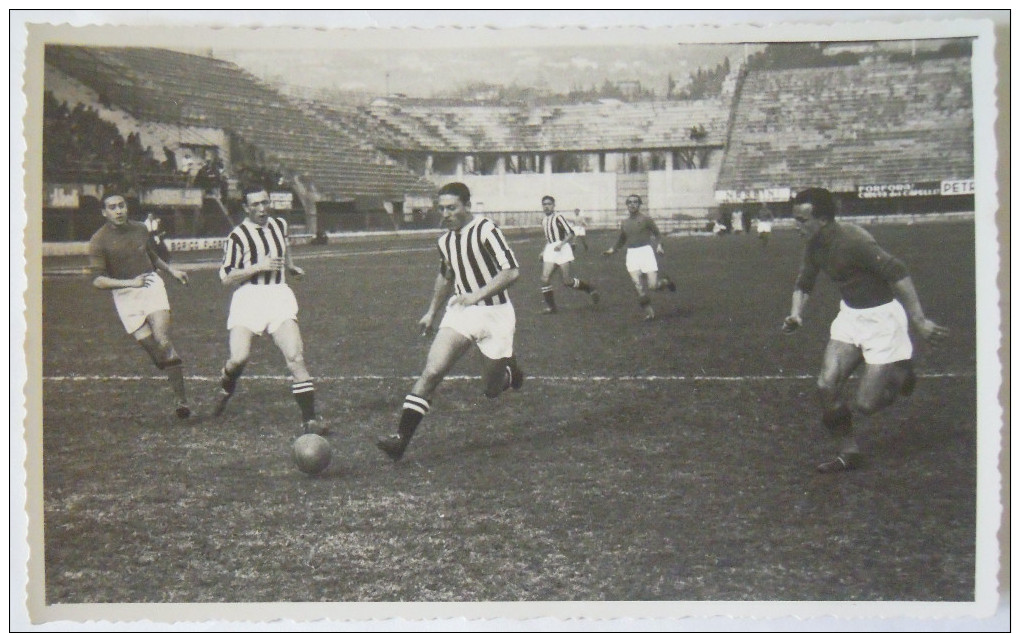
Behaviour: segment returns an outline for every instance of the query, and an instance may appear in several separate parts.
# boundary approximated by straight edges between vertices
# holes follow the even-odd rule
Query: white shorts
[[[584,227],[574,227],[574,229],[575,235],[581,237],[586,236],[586,228]]]
[[[908,320],[904,308],[896,299],[888,303],[871,308],[854,309],[841,302],[839,312],[830,327],[830,339],[854,345],[861,348],[866,363],[876,365],[887,364],[912,358],[912,346],[909,334]]]
[[[554,244],[547,244],[543,252],[542,260],[546,263],[552,263],[558,265],[565,264],[574,261],[573,251],[570,244],[563,244],[559,251],[554,250]]]
[[[127,333],[131,334],[141,328],[149,314],[160,311],[169,311],[170,308],[165,285],[161,277],[155,271],[149,274],[150,282],[148,286],[140,288],[120,288],[112,291],[114,303],[119,316]]]
[[[483,355],[491,359],[507,358],[513,355],[513,342],[516,324],[515,312],[511,303],[488,306],[483,304],[470,306],[452,306],[448,304],[439,328],[448,327],[473,341]]]
[[[297,320],[298,308],[296,298],[291,288],[286,284],[255,285],[246,283],[235,290],[232,297],[227,323],[228,331],[238,326],[243,327],[258,335],[266,333],[272,334],[287,320]]]
[[[629,272],[649,273],[658,271],[657,261],[654,250],[651,245],[647,245],[639,247],[627,249],[626,258],[626,267]]]
[[[772,223],[767,221],[757,221],[757,231],[759,234],[768,233],[772,232]]]

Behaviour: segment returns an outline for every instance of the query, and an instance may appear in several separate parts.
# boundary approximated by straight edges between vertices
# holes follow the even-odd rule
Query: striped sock
[[[400,436],[405,443],[410,440],[419,424],[430,409],[430,402],[426,399],[409,393],[405,398],[401,414],[398,430]]]
[[[553,286],[543,286],[541,290],[544,300],[548,308],[552,310],[556,310],[556,306],[554,297]]]
[[[292,388],[292,393],[297,403],[301,410],[303,421],[315,420],[315,409],[314,400],[315,390],[313,381],[307,380],[293,383]]]
[[[587,282],[583,281],[578,278],[574,278],[572,281],[571,286],[574,289],[584,291],[589,293],[594,290]]]

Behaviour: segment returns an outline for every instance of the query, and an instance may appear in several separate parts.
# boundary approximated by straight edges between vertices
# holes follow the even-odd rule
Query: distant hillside
[[[682,87],[691,71],[713,67],[729,56],[734,63],[743,57],[743,45],[676,45],[648,47],[575,47],[392,50],[319,50],[312,52],[301,50],[215,50],[215,57],[230,60],[266,81],[276,84],[294,86],[308,90],[341,90],[377,95],[400,93],[413,97],[436,97],[467,84],[483,82],[543,89],[555,94],[612,82],[636,81],[661,97],[665,96],[669,74]]]

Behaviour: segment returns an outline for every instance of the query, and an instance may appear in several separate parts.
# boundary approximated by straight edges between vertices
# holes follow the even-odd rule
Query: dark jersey
[[[235,227],[228,236],[224,249],[223,261],[219,272],[221,279],[233,270],[248,268],[273,257],[284,257],[287,249],[287,222],[281,218],[269,217],[264,227],[247,220]],[[285,283],[285,270],[269,271],[252,276],[247,283],[258,285],[265,285]]]
[[[819,272],[825,272],[837,285],[843,301],[850,307],[859,309],[873,307],[887,303],[895,298],[891,285],[908,276],[908,271],[902,262],[881,248],[867,230],[855,225],[830,222],[822,227],[807,245],[801,269],[795,287],[807,293],[812,291]]]
[[[449,231],[439,238],[438,245],[441,256],[440,274],[448,278],[452,272],[455,293],[459,295],[473,292],[489,283],[500,271],[520,267],[503,234],[493,222],[485,218],[475,217],[458,231]],[[510,303],[509,295],[505,289],[483,301],[487,305]]]
[[[614,250],[620,248],[625,245],[629,248],[635,248],[650,245],[652,235],[659,239],[660,235],[658,227],[650,217],[639,212],[628,216],[621,224],[621,230],[619,238],[614,246]]]
[[[119,228],[107,222],[89,240],[89,251],[90,267],[95,275],[102,275],[115,279],[130,279],[154,270],[153,260],[155,247],[147,227],[141,222],[129,221]]]

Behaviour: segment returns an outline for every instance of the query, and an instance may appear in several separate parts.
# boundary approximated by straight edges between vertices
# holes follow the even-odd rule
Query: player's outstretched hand
[[[434,332],[433,323],[433,316],[430,314],[426,314],[418,321],[419,335],[422,337],[428,337]]]
[[[785,318],[781,329],[783,333],[790,334],[796,331],[802,324],[802,319],[797,316],[790,315]]]
[[[170,272],[176,280],[183,285],[187,285],[189,280],[186,272],[181,270],[174,269]]]
[[[949,328],[937,324],[930,320],[925,319],[923,323],[917,327],[924,339],[929,343],[934,346],[938,345],[941,341],[948,337],[950,332]]]

